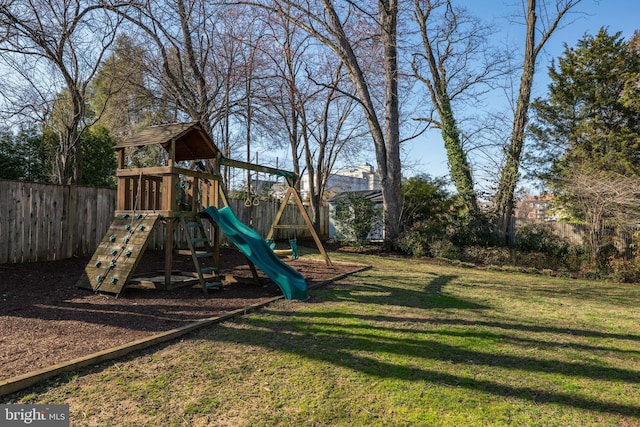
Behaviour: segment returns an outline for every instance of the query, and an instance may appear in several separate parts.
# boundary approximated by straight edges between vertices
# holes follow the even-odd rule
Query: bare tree
[[[617,227],[626,228],[634,225],[640,214],[640,179],[636,177],[628,177],[620,174],[595,169],[583,164],[573,168],[568,175],[558,182],[558,190],[565,203],[584,219],[589,231],[588,238],[588,244],[592,262],[596,262],[601,249],[608,243],[606,239],[606,227]]]
[[[265,81],[262,89],[263,97],[262,120],[276,145],[280,141],[287,141],[293,162],[293,171],[300,175],[306,170],[308,177],[309,199],[314,223],[319,224],[320,207],[328,177],[339,156],[350,147],[354,140],[363,137],[361,114],[354,114],[357,105],[352,96],[344,96],[341,91],[353,91],[341,63],[329,54],[324,46],[320,45],[304,31],[279,15],[270,15],[267,24],[270,30],[265,36],[265,51],[271,62],[271,74]]]
[[[402,230],[401,223],[402,200],[401,196],[400,121],[398,90],[398,4],[396,0],[382,0],[374,3],[349,1],[335,3],[330,0],[299,2],[291,0],[274,0],[269,2],[251,1],[246,2],[269,10],[282,16],[314,37],[336,54],[344,67],[358,95],[354,98],[360,104],[366,118],[374,145],[384,202],[385,226],[386,239],[394,240]],[[375,100],[377,89],[376,70],[367,68],[368,62],[382,57],[382,99]]]
[[[314,216],[314,224],[320,224],[320,207],[323,200],[327,183],[336,162],[340,157],[344,158],[348,155],[350,159],[357,158],[362,145],[368,135],[366,125],[361,119],[362,115],[359,110],[359,104],[355,102],[353,96],[347,96],[343,94],[346,89],[343,81],[346,77],[341,66],[333,64],[328,58],[324,61],[327,65],[326,74],[333,73],[324,90],[316,96],[316,100],[309,109],[312,115],[305,113],[303,122],[304,146],[306,165],[309,180],[309,200]]]
[[[301,161],[303,157],[302,149],[304,136],[302,128],[306,113],[307,105],[319,91],[305,75],[305,68],[313,55],[309,52],[312,48],[309,35],[280,15],[271,13],[268,17],[266,24],[269,29],[265,36],[266,40],[264,52],[269,61],[267,79],[261,91],[263,109],[264,123],[270,123],[265,128],[273,141],[270,145],[277,147],[287,146],[288,150],[291,155],[292,169],[296,174],[301,175],[302,170]]]
[[[80,143],[81,135],[88,126],[87,101],[90,84],[98,69],[101,62],[114,40],[119,22],[105,13],[99,2],[88,0],[69,1],[35,0],[31,1],[3,1],[0,5],[0,61],[11,70],[2,81],[4,103],[2,114],[10,120],[26,120],[48,124],[58,136],[53,177],[56,183],[79,183],[82,179],[82,152]]]
[[[147,44],[151,59],[155,54],[155,81],[159,89],[172,99],[177,110],[191,119],[200,121],[206,131],[213,135],[213,128],[224,119],[229,105],[239,105],[242,101],[231,96],[229,85],[238,84],[243,79],[233,77],[230,73],[236,74],[233,64],[218,62],[225,50],[226,39],[220,36],[226,33],[220,30],[226,22],[215,3],[202,0],[177,0],[169,2],[159,0],[139,1],[114,1],[108,7],[143,31],[150,43]],[[237,58],[231,55],[232,61]]]
[[[251,162],[254,134],[254,125],[258,128],[260,119],[258,104],[262,86],[261,82],[268,73],[268,61],[263,52],[265,25],[263,17],[250,12],[248,6],[236,6],[226,9],[220,15],[216,36],[222,43],[218,50],[210,53],[214,59],[211,80],[224,79],[223,97],[220,106],[223,110],[224,119],[217,125],[221,138],[222,146],[225,156],[232,157],[240,155],[240,150],[244,146],[246,150],[246,161]],[[247,171],[247,181],[250,182],[250,171]],[[240,135],[240,129],[245,128],[244,135]],[[226,173],[230,176],[231,170],[227,169]]]
[[[506,157],[502,170],[497,192],[495,196],[495,223],[499,236],[506,242],[508,238],[510,221],[514,208],[514,194],[519,177],[520,166],[524,144],[532,88],[537,58],[548,40],[559,27],[565,16],[582,0],[559,0],[547,1],[527,0],[525,5],[523,0],[523,12],[526,22],[526,37],[522,71],[517,102],[515,109],[510,143],[506,150]]]
[[[482,24],[463,8],[453,6],[451,0],[414,0],[414,18],[418,25],[423,50],[413,54],[412,68],[414,77],[424,85],[430,97],[432,109],[429,115],[418,119],[441,131],[447,153],[450,176],[463,203],[474,217],[477,212],[478,206],[470,162],[465,149],[463,136],[456,115],[454,103],[470,103],[474,107],[479,104],[478,100],[496,84],[496,80],[507,71],[505,54],[491,49],[488,44],[488,38],[493,32],[492,28]]]

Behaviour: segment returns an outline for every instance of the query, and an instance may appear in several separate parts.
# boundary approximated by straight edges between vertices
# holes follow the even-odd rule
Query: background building
[[[338,170],[329,176],[325,189],[325,200],[328,200],[340,193],[357,191],[380,190],[380,180],[377,172],[372,165],[365,163],[352,168],[346,168]],[[309,174],[304,174],[301,179],[301,199],[306,200],[309,196]]]

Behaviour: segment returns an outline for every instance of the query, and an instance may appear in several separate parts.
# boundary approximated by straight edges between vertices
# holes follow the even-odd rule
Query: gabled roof
[[[116,146],[115,148],[138,147],[157,144],[161,145],[169,152],[172,139],[176,141],[175,156],[176,161],[207,159],[216,158],[219,151],[208,134],[203,128],[199,122],[188,122],[186,123],[176,123],[151,126],[135,134]]]

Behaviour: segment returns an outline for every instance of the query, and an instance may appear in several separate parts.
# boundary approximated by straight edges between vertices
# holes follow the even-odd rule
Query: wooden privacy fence
[[[583,245],[589,233],[587,226],[582,224],[574,224],[554,221],[544,222],[535,222],[512,218],[510,239],[511,243],[514,243],[519,228],[529,224],[535,223],[539,225],[543,225],[551,230],[553,234],[574,245]],[[632,242],[633,244],[632,234],[627,230],[620,230],[616,233],[615,229],[607,229],[607,240],[612,242],[618,251],[627,256],[631,256]]]
[[[76,186],[42,184],[17,181],[0,180],[0,263],[18,263],[38,261],[58,260],[78,256],[90,255],[94,252],[113,220],[116,207],[116,190]],[[245,207],[244,200],[233,199],[228,202],[241,221],[252,226],[261,236],[266,236],[278,210],[278,203],[274,201],[261,201],[258,206]],[[295,205],[287,205],[280,224],[304,224],[301,214]],[[309,231],[302,229],[294,230],[276,230],[275,239],[303,238],[310,237]],[[328,208],[322,207],[319,236],[324,239],[328,237],[329,221]],[[148,245],[152,249],[163,249],[164,243],[162,225]],[[177,245],[184,238],[179,234],[176,238]]]
[[[43,184],[15,181],[0,180],[0,263],[15,263],[50,260],[58,260],[92,253],[102,238],[112,220],[115,208],[116,194],[115,190],[86,187]]]

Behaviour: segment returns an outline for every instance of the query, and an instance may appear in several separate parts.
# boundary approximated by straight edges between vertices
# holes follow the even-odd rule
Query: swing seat
[[[279,255],[290,255],[293,260],[297,260],[299,257],[297,249],[297,240],[295,239],[290,239],[289,241],[290,247],[290,249],[274,249],[275,247],[275,243],[273,243],[273,245],[272,250],[274,254]],[[274,241],[270,239],[269,241],[273,242]]]

